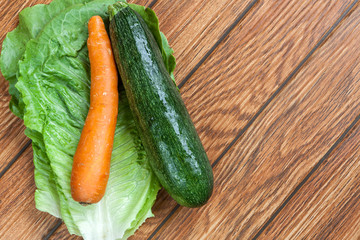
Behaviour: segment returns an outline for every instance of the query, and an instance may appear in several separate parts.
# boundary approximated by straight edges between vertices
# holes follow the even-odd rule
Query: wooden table
[[[197,0],[187,1],[163,0],[153,1],[139,0],[134,2],[151,6],[159,17],[161,29],[167,36],[177,59],[176,78],[184,100],[213,166],[215,185],[213,196],[207,205],[198,209],[180,208],[162,189],[153,208],[155,217],[147,220],[131,239],[327,239],[360,239],[360,46],[360,4],[353,0],[304,0]],[[24,123],[8,110],[9,97],[8,84],[1,76],[0,99],[0,239],[80,239],[75,236],[70,236],[61,220],[35,209],[34,198],[34,182],[31,141],[24,135]],[[0,0],[0,42],[17,24],[19,10],[38,3],[48,3],[50,0]]]

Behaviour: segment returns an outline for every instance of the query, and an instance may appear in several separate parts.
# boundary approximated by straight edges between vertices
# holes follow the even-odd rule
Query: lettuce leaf
[[[35,200],[37,208],[42,211],[47,212],[56,217],[61,218],[60,207],[60,201],[53,172],[50,166],[49,160],[46,154],[45,147],[43,141],[43,136],[39,133],[28,128],[24,131],[28,137],[32,139],[33,155],[35,167],[35,181],[37,188],[35,192]]]
[[[135,126],[131,112],[124,92],[120,91],[119,112],[111,163],[110,177],[105,196],[99,203],[88,206],[83,206],[72,200],[70,190],[70,178],[72,161],[89,106],[89,98],[90,76],[88,54],[86,44],[88,19],[94,15],[101,15],[107,25],[107,6],[116,2],[115,0],[54,0],[50,5],[38,5],[23,10],[20,14],[20,24],[14,31],[9,33],[4,41],[0,59],[1,72],[10,84],[9,92],[12,96],[9,108],[18,116],[24,119],[24,123],[27,128],[25,132],[33,142],[36,190],[35,195],[36,207],[64,220],[70,233],[81,235],[86,239],[125,239],[133,234],[146,218],[152,216],[151,209],[160,186],[150,167]],[[142,6],[131,4],[129,5],[142,16],[154,35],[161,50],[166,67],[172,77],[175,66],[175,59],[164,35],[160,32],[158,20],[154,12]]]
[[[19,26],[13,31],[8,33],[3,42],[2,51],[0,58],[0,67],[3,75],[9,82],[9,92],[12,97],[10,103],[10,109],[15,115],[21,118],[23,117],[25,107],[19,92],[15,87],[17,81],[18,63],[21,59],[25,51],[26,42],[36,37],[46,24],[54,17],[67,8],[75,4],[83,3],[93,1],[91,0],[63,0],[61,1],[52,1],[49,5],[39,4],[32,7],[26,8],[19,13]]]

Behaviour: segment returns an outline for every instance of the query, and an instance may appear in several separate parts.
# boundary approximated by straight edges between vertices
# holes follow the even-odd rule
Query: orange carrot
[[[111,44],[102,19],[98,16],[94,16],[88,22],[89,36],[87,43],[89,54],[91,73],[90,107],[74,157],[71,179],[71,193],[74,200],[86,204],[96,203],[104,196],[109,176],[111,156],[112,152],[118,109],[118,80],[116,67],[111,47]]]

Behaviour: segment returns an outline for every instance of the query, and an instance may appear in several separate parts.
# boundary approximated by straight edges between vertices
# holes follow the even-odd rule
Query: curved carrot
[[[89,204],[99,202],[104,195],[109,176],[110,164],[118,111],[118,80],[116,67],[111,47],[111,44],[101,17],[95,16],[90,19],[88,24],[89,36],[87,43],[89,54],[91,73],[90,107],[74,157],[71,179],[71,193],[74,200],[82,203]]]

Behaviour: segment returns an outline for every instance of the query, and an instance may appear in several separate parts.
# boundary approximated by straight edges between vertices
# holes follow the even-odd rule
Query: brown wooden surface
[[[24,133],[25,128],[23,124],[23,121],[16,117],[10,110],[8,105],[11,98],[8,92],[8,84],[2,76],[0,79],[0,143],[1,148],[0,155],[0,172],[2,172],[14,158],[18,152],[28,144],[29,140]]]
[[[162,1],[160,0],[152,7],[159,17],[160,28],[167,36],[170,44],[174,50],[177,61],[177,66],[175,72],[177,83],[183,80],[218,40],[221,36],[238,17],[242,15],[247,5],[251,4],[255,0],[239,0],[235,1],[213,0],[203,1],[205,0],[179,1]]]
[[[211,162],[214,162],[240,131],[249,121],[276,89],[290,74],[327,30],[341,14],[350,1],[344,5],[339,2],[332,2],[333,4],[322,8],[316,4],[312,6],[303,1],[293,1],[289,4],[280,4],[276,1],[268,1],[255,6],[235,29],[231,32],[227,38],[204,64],[198,70],[182,89],[182,96],[195,124]],[[153,210],[157,217],[149,220],[138,230],[139,237],[150,235],[176,204],[168,195],[165,200],[156,203]],[[284,67],[285,63],[273,58],[281,53],[289,67]],[[265,15],[272,9],[278,9],[279,14]],[[295,18],[298,9],[303,9],[304,13],[301,17]],[[315,15],[324,16],[316,21],[311,18]],[[295,34],[300,39],[297,44],[293,44]],[[268,32],[274,33],[271,38],[267,37]],[[305,17],[310,20],[304,22]],[[161,196],[168,194],[161,192]],[[297,29],[303,29],[302,33]],[[285,46],[291,46],[290,50]],[[292,34],[287,33],[290,29]],[[283,22],[279,23],[282,18]]]
[[[205,206],[199,209],[192,210],[185,208],[180,208],[166,223],[154,237],[161,239],[173,239],[180,234],[186,239],[225,239],[238,237],[242,239],[248,239],[254,236],[264,223],[304,177],[336,141],[360,112],[360,77],[358,73],[360,69],[359,60],[360,51],[355,51],[358,40],[359,32],[355,32],[358,24],[359,14],[355,11],[351,18],[345,19],[341,26],[315,54],[291,82],[264,111],[214,169],[215,179],[215,190],[211,201]],[[347,94],[351,90],[351,95]]]
[[[80,240],[83,238],[75,235],[70,235],[67,229],[65,224],[60,224],[62,225],[58,228],[56,230],[49,238],[49,240],[56,240],[60,239],[73,240]]]
[[[22,155],[2,177],[0,181],[0,239],[40,239],[45,236],[48,230],[53,227],[57,219],[46,213],[38,211],[35,207],[34,194],[35,188],[36,190],[33,174],[34,168],[32,160],[32,148],[28,148]]]
[[[177,59],[176,77],[178,85],[188,80],[181,89],[182,95],[210,159],[214,163],[215,189],[210,202],[200,209],[181,208],[171,211],[177,204],[162,190],[153,208],[155,217],[147,220],[131,239],[146,239],[153,233],[152,239],[247,239],[255,236],[262,229],[261,239],[308,237],[339,239],[343,237],[347,239],[360,237],[359,224],[358,144],[359,140],[358,127],[343,141],[338,140],[360,112],[360,84],[359,71],[360,51],[357,46],[360,41],[360,6],[356,4],[335,29],[331,28],[354,1],[349,0],[339,1],[279,1],[221,0],[169,1],[156,1],[153,7],[159,18],[161,29],[167,36]],[[28,141],[23,132],[24,128],[21,121],[11,114],[7,106],[9,99],[7,91],[8,85],[1,76],[0,127],[0,172],[9,168],[0,179],[0,239],[40,239],[52,231],[51,239],[82,239],[68,234],[65,225],[59,225],[57,219],[35,209],[33,199],[34,184],[31,148],[27,148],[19,158],[15,157]],[[0,40],[17,25],[17,12],[24,7],[50,1],[10,1],[0,0],[0,28]],[[317,171],[311,172],[335,143],[338,148]],[[307,179],[299,192],[292,196],[293,190]],[[332,34],[325,40],[321,38],[330,29]],[[148,4],[153,1],[140,0],[135,3]],[[13,165],[8,165],[12,160],[16,160]],[[291,199],[283,206],[286,198]],[[310,52],[310,58],[303,62]],[[25,204],[18,204],[20,198]],[[304,178],[311,173],[312,178]]]
[[[357,239],[360,235],[360,146],[359,142],[360,134],[360,124],[349,134],[340,147],[333,152],[327,161],[322,164],[296,195],[292,199],[260,237],[260,239],[284,239],[285,237],[289,239],[318,239],[322,238],[331,239]]]
[[[24,133],[25,128],[22,121],[13,114],[11,112],[8,105],[11,98],[8,92],[8,83],[0,74],[0,145],[2,150],[0,153],[0,173],[4,170],[20,150],[22,148],[29,142],[29,140]],[[1,45],[7,33],[15,28],[18,23],[18,14],[22,9],[33,5],[32,1],[23,1],[21,2],[0,0],[0,39]],[[2,49],[0,45],[0,50]]]

